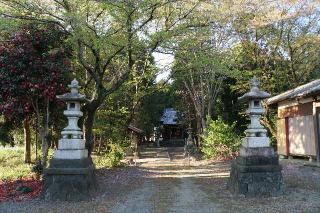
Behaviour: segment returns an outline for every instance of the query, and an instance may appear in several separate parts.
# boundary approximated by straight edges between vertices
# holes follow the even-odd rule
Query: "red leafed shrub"
[[[38,197],[41,193],[43,186],[43,184],[41,180],[35,179],[31,177],[27,177],[19,180],[11,181],[6,181],[0,182],[0,202],[12,200],[15,201],[20,201],[32,199]]]
[[[0,114],[4,114],[7,120],[16,121],[21,121],[24,117],[34,114],[35,103],[40,105],[49,101],[54,102],[57,94],[61,94],[65,92],[65,88],[69,71],[70,64],[69,60],[70,56],[70,49],[65,44],[66,35],[55,27],[53,26],[30,25],[23,28],[11,36],[9,40],[0,44]]]

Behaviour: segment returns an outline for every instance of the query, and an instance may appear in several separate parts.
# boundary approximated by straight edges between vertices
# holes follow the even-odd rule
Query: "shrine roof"
[[[301,98],[307,97],[320,95],[320,79],[318,79],[311,82],[300,86],[275,96],[268,99],[266,103],[269,105],[277,104],[278,103],[282,101],[287,100]]]
[[[174,125],[178,124],[178,122],[177,111],[172,108],[166,108],[164,111],[164,112],[160,120],[162,124],[167,125]]]
[[[141,134],[143,133],[143,130],[140,129],[130,124],[128,125],[128,129],[129,129],[134,132]]]

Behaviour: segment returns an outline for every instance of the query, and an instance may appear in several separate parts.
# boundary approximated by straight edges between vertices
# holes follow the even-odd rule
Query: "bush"
[[[121,165],[121,161],[124,157],[125,154],[124,149],[122,146],[116,143],[112,143],[108,144],[108,149],[105,153],[105,154],[101,156],[97,156],[94,160],[95,166],[98,168],[103,168],[105,167],[110,168]]]
[[[43,173],[43,166],[41,160],[42,159],[38,159],[37,158],[36,163],[32,168],[32,172],[34,172],[39,178]]]
[[[226,124],[220,117],[216,120],[208,120],[208,126],[206,130],[206,135],[202,135],[203,142],[202,151],[206,158],[217,158],[221,157],[226,158],[234,156],[238,151],[240,147],[241,143],[240,135],[239,137],[235,131],[235,122],[231,125]]]

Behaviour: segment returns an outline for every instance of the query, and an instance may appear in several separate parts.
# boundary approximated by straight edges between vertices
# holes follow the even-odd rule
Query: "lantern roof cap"
[[[87,99],[86,100],[85,95],[79,94],[80,93],[76,94],[70,93],[66,93],[62,95],[57,95],[57,97],[56,95],[57,99],[64,101],[86,101]]]
[[[242,96],[237,99],[241,101],[242,101],[258,99],[265,99],[270,97],[271,95],[268,93],[259,89],[260,82],[259,81],[256,77],[253,77],[252,81],[251,79],[251,87],[250,91],[246,93]]]
[[[85,95],[79,93],[78,90],[80,87],[78,82],[75,78],[74,80],[72,80],[71,84],[67,86],[71,89],[71,92],[63,94],[64,95],[56,95],[57,99],[64,101],[81,101],[79,102],[87,101]]]
[[[67,86],[72,89],[77,89],[81,88],[79,85],[79,83],[76,79],[75,77],[71,82],[71,84]]]

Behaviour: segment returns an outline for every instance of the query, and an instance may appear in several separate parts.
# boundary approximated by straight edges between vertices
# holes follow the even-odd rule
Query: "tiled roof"
[[[298,98],[307,97],[315,95],[320,95],[320,79],[318,79],[306,84],[300,86],[296,88],[285,92],[276,96],[269,98],[266,103],[269,105],[277,104],[279,102],[286,100],[294,99]]]
[[[128,129],[132,130],[132,131],[140,134],[144,133],[142,132],[144,131],[130,124],[128,125]]]
[[[172,108],[166,108],[164,111],[164,112],[160,120],[162,124],[169,124],[173,125],[178,123],[177,111]]]

